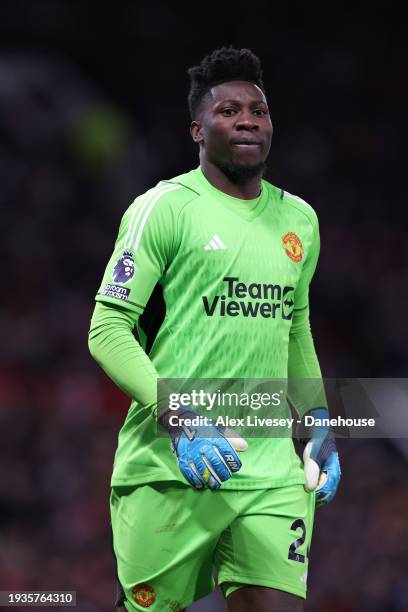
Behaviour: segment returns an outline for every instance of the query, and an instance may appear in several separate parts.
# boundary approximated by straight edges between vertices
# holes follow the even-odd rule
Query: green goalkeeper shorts
[[[315,502],[315,493],[306,493],[302,485],[260,490],[196,490],[181,483],[163,482],[133,487],[114,487],[111,494],[111,514],[114,552],[116,557],[118,578],[124,593],[124,604],[127,610],[178,611],[210,593],[214,589],[213,568],[217,570],[218,582],[225,597],[245,585],[255,585],[277,589],[305,598],[308,567],[308,553],[311,540]]]

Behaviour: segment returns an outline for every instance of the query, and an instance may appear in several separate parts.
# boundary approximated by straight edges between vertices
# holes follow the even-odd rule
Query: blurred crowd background
[[[117,434],[129,403],[97,367],[87,352],[87,334],[95,293],[113,246],[121,215],[134,198],[162,178],[169,178],[198,165],[197,154],[189,135],[187,68],[220,45],[249,47],[260,56],[275,130],[267,179],[310,202],[319,215],[322,241],[321,257],[311,294],[312,327],[324,375],[334,377],[405,377],[408,364],[406,229],[404,122],[407,107],[405,22],[390,10],[331,7],[326,15],[309,4],[293,11],[265,2],[222,6],[131,2],[107,3],[42,0],[2,2],[0,25],[0,197],[2,228],[0,251],[6,275],[0,303],[0,474],[0,589],[76,589],[79,612],[112,611],[114,567],[110,552],[108,503],[109,481]],[[388,440],[341,441],[343,480],[336,502],[318,513],[312,550],[307,611],[355,612],[363,610],[394,612],[408,610],[406,563],[408,488],[405,448]],[[203,602],[196,609],[210,610],[210,603]]]

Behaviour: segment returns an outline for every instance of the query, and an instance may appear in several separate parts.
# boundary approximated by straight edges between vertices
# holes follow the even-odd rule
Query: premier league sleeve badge
[[[134,275],[135,267],[133,253],[129,251],[125,251],[120,258],[116,264],[112,273],[112,279],[115,283],[124,284],[128,282],[132,279]]]

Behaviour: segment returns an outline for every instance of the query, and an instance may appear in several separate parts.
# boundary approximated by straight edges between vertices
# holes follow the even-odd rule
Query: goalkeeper
[[[105,371],[132,400],[118,443],[111,482],[111,517],[120,593],[117,603],[129,610],[179,611],[213,590],[212,569],[217,569],[218,582],[231,612],[284,610],[301,610],[306,593],[309,552],[317,493],[318,503],[327,503],[334,496],[341,474],[334,440],[328,431],[316,428],[305,450],[305,466],[296,454],[291,438],[257,438],[246,441],[214,427],[188,427],[191,407],[180,410],[178,426],[171,425],[168,413],[159,418],[169,437],[157,436],[157,378],[198,378],[321,379],[309,323],[309,286],[318,261],[319,235],[316,213],[306,202],[262,179],[273,131],[259,60],[249,49],[220,48],[190,70],[191,135],[199,150],[199,167],[172,179],[163,181],[136,199],[123,216],[115,246],[99,289],[89,335],[89,350]],[[145,343],[141,322],[146,316],[146,306],[154,290],[166,306],[164,319],[153,342]],[[307,407],[327,414],[325,403]]]

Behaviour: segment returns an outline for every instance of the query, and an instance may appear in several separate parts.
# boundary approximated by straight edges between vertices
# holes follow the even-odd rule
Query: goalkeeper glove
[[[172,448],[176,454],[179,467],[183,475],[192,486],[197,489],[209,488],[213,490],[219,489],[223,481],[229,479],[233,473],[238,471],[242,465],[236,451],[245,451],[248,446],[246,442],[230,430],[209,425],[192,427],[184,423],[185,419],[197,418],[197,414],[190,409],[182,410],[167,411],[159,418],[159,422],[168,432],[171,438]],[[173,415],[177,417],[177,425],[170,425],[170,419]],[[236,437],[226,437],[231,434]]]
[[[328,504],[335,496],[341,476],[339,458],[334,437],[330,430],[328,425],[321,425],[313,424],[312,434],[309,442],[307,442],[303,455],[305,480],[305,487],[307,491],[316,490],[316,502],[317,506]],[[329,411],[325,408],[316,408],[307,413],[317,419],[329,419]]]

